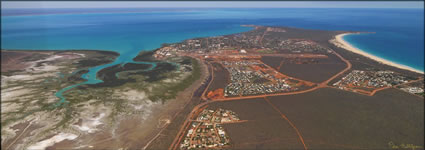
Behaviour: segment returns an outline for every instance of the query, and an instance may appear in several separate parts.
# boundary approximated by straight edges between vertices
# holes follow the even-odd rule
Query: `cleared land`
[[[283,64],[279,71],[282,73],[286,74],[289,76],[313,82],[318,83],[325,81],[337,73],[343,70],[346,66],[345,64],[340,63],[338,64]]]
[[[225,124],[223,125],[231,140],[231,149],[303,149],[303,146],[296,133],[292,128],[289,123],[281,118],[278,112],[274,111],[272,107],[262,98],[258,98],[254,99],[246,99],[238,101],[230,101],[211,103],[206,109],[213,109],[220,108],[234,111],[238,115],[241,120],[248,120],[245,122],[239,123]]]
[[[295,132],[289,124],[289,123],[281,119],[272,119],[274,120],[251,121],[240,123],[224,124],[223,126],[226,131],[230,137],[232,145],[231,144],[231,149],[239,149],[243,150],[250,149],[303,149],[303,145],[299,141],[298,137]]]
[[[394,89],[390,89],[382,91],[373,96],[366,96],[362,95],[335,89],[326,88],[299,95],[292,95],[272,97],[268,97],[272,103],[294,123],[300,131],[306,141],[307,147],[314,149],[339,149],[343,148],[354,149],[360,149],[364,148],[371,149],[388,149],[390,141],[397,145],[404,144],[411,144],[424,147],[424,132],[423,121],[424,113],[424,103],[423,99],[411,95]]]
[[[214,109],[219,108],[231,110],[238,114],[241,120],[247,120],[246,122],[225,124],[224,128],[230,137],[232,145],[230,149],[304,149],[303,145],[300,139],[301,136],[305,144],[308,149],[390,149],[390,146],[406,145],[410,144],[417,147],[423,147],[424,134],[423,119],[424,116],[423,99],[413,95],[391,88],[380,92],[373,96],[368,96],[349,92],[331,88],[323,88],[312,92],[296,95],[272,96],[265,98],[247,99],[243,99],[231,101],[218,101],[208,104],[207,109]],[[296,130],[300,133],[298,137]],[[279,112],[284,116],[280,117]],[[270,103],[266,103],[268,99]]]
[[[212,70],[214,71],[214,75],[213,80],[209,87],[207,91],[211,91],[216,90],[220,88],[224,89],[224,87],[226,87],[229,82],[230,76],[228,71],[220,64],[216,62],[212,62],[211,65],[213,69]]]
[[[347,65],[334,55],[328,54],[323,55],[328,57],[326,58],[304,58],[298,57],[292,58],[288,58],[273,56],[263,56],[261,60],[268,65],[276,69],[280,72],[287,75],[292,77],[297,78],[316,83],[319,83],[325,81],[331,77],[344,69]]]

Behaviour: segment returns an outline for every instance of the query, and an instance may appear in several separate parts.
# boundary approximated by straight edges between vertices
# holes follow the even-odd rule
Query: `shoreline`
[[[358,33],[343,33],[335,36],[336,42],[338,42],[340,44],[341,48],[343,48],[349,51],[354,53],[359,54],[366,57],[379,62],[380,63],[398,68],[405,70],[411,71],[417,73],[424,74],[424,72],[405,65],[393,62],[377,56],[371,54],[364,51],[360,49],[355,47],[348,42],[343,39],[344,36],[352,34],[360,34]]]

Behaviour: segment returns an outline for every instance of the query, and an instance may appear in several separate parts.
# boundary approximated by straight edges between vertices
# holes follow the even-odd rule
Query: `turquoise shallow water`
[[[386,36],[386,34],[376,35],[372,33],[363,33],[361,34],[353,34],[344,36],[343,39],[348,42],[353,46],[365,52],[373,55],[390,61],[395,63],[404,65],[423,72],[423,63],[421,64],[420,60],[414,61],[416,60],[410,60],[408,59],[413,59],[416,57],[423,57],[423,51],[421,52],[417,52],[416,55],[421,55],[419,56],[412,56],[412,54],[407,54],[405,52],[409,53],[407,49],[412,47],[408,46],[402,48],[401,47],[399,51],[392,51],[390,50],[394,48],[392,44],[387,42],[388,41],[382,41],[378,40],[374,41],[373,42],[364,40],[363,38],[368,39],[370,38],[379,39],[380,36]],[[373,50],[377,48],[375,47],[379,47],[381,49],[386,49],[386,51],[381,51]],[[416,45],[415,41],[405,41],[412,45]],[[364,44],[366,43],[373,43],[371,44]],[[391,36],[392,35],[387,35],[387,36]]]
[[[2,9],[2,22],[1,26],[2,44],[2,49],[86,49],[109,50],[123,52],[128,52],[136,50],[151,50],[165,42],[179,41],[186,38],[226,34],[244,31],[238,25],[245,24],[270,25],[329,30],[342,30],[376,32],[376,34],[350,35],[348,41],[359,47],[363,48],[367,51],[384,58],[424,71],[424,9],[347,9],[307,8],[231,9],[198,9],[194,8],[180,9],[128,9],[122,8],[120,9],[7,9]],[[71,13],[92,12],[87,14],[73,14]],[[118,13],[132,10],[133,13]],[[50,14],[48,15],[31,15],[33,14]],[[19,14],[28,16],[15,16]],[[60,14],[65,12],[68,14]]]
[[[136,14],[128,13],[126,14],[91,14],[59,15],[9,16],[1,19],[6,23],[2,28],[6,33],[2,35],[2,42],[6,45],[2,45],[2,49],[51,50],[85,49],[114,51],[121,54],[115,61],[111,63],[90,68],[88,73],[81,76],[88,81],[65,87],[54,94],[61,100],[57,103],[57,106],[67,102],[63,95],[67,91],[84,84],[95,84],[103,82],[96,77],[97,72],[105,68],[119,64],[132,63],[149,64],[153,66],[145,71],[155,68],[156,64],[151,62],[135,62],[132,60],[140,51],[157,49],[164,43],[172,43],[191,38],[223,35],[237,33],[247,31],[251,29],[234,24],[223,24],[219,25],[200,22],[202,23],[193,22],[193,24],[189,24],[182,22],[168,23],[170,22],[157,22],[156,18],[148,19],[151,17],[144,14]],[[37,25],[32,26],[26,23],[36,23]],[[20,27],[13,26],[18,24]]]
[[[82,78],[86,79],[87,81],[69,86],[62,89],[56,92],[55,95],[57,97],[60,99],[56,105],[57,106],[59,106],[63,104],[64,103],[69,103],[63,95],[65,92],[70,90],[81,85],[88,84],[95,84],[103,82],[102,80],[97,79],[96,75],[101,69],[106,68],[114,65],[108,64],[104,65],[101,65],[96,67],[90,68],[88,73],[82,75]],[[125,62],[127,63],[146,64],[150,64],[151,66],[150,68],[143,70],[145,71],[149,71],[156,67],[156,63],[148,62],[136,62],[133,61],[129,62]],[[124,64],[126,63],[117,62],[111,63],[113,64]],[[118,78],[118,74],[116,74],[117,76]]]
[[[91,68],[88,73],[81,76],[89,81],[61,89],[56,94],[64,103],[63,93],[82,84],[95,84],[103,81],[96,79],[96,73],[104,68],[118,64],[129,63],[140,51],[157,49],[163,43],[171,43],[197,37],[216,36],[247,31],[251,29],[239,25],[248,24],[297,27],[310,29],[359,31],[376,32],[376,34],[365,34],[345,36],[346,40],[356,46],[374,55],[424,71],[424,32],[423,21],[424,13],[423,9],[315,9],[309,8],[269,9],[256,9],[176,9],[171,11],[166,9],[149,9],[149,11],[142,9],[132,9],[133,13],[124,13],[125,9],[104,9],[100,10],[92,9],[85,15],[81,9],[2,9],[1,40],[3,49],[48,50],[67,50],[72,49],[117,51],[121,55],[112,63]],[[32,15],[39,14],[43,10],[47,15]]]

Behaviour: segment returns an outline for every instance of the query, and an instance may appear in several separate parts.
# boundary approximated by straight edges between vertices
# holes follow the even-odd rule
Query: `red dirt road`
[[[307,147],[301,134],[294,124],[288,119],[286,115],[285,115],[273,104],[266,98],[268,97],[264,97],[265,101],[270,105],[274,108],[273,109],[277,111],[282,117],[284,119],[293,127],[297,134],[300,140],[303,145],[305,150],[307,150]]]
[[[179,144],[184,136],[184,133],[190,125],[190,119],[191,121],[193,117],[196,117],[196,113],[199,112],[200,107],[201,108],[205,108],[206,105],[210,103],[218,101],[239,100],[255,98],[261,98],[269,96],[291,95],[296,94],[300,94],[313,91],[320,88],[328,87],[327,84],[334,79],[347,71],[351,69],[352,66],[350,62],[337,53],[335,51],[331,50],[334,54],[347,64],[347,67],[327,80],[323,82],[312,88],[306,90],[284,93],[267,94],[261,95],[250,96],[236,97],[220,99],[217,99],[213,101],[207,101],[196,106],[194,108],[185,120],[184,124],[181,127],[178,133],[178,134],[171,145],[170,144],[169,150],[174,150],[178,149],[179,145]],[[279,111],[283,118],[288,121],[291,125],[296,131],[306,150],[307,150],[307,148],[302,137],[300,133],[293,123],[289,121],[289,119]],[[202,97],[203,97],[206,91],[202,92],[204,93]],[[211,80],[209,84],[213,81]]]
[[[237,97],[233,97],[220,99],[216,99],[212,101],[207,101],[196,106],[194,108],[191,112],[187,117],[184,123],[181,127],[178,134],[175,138],[172,144],[170,145],[169,150],[175,150],[179,148],[179,144],[184,136],[184,133],[190,125],[190,120],[191,122],[192,118],[196,117],[197,112],[198,112],[209,105],[207,104],[213,103],[211,102],[221,101],[240,100],[256,98],[264,98],[267,102],[269,104],[273,107],[274,110],[278,111],[282,118],[286,120],[293,127],[297,134],[301,143],[303,144],[305,150],[307,150],[308,149],[301,134],[301,133],[291,121],[273,104],[266,97],[273,96],[290,95],[306,93],[309,92],[322,88],[331,87],[327,85],[333,80],[348,71],[352,68],[352,64],[346,59],[344,58],[339,54],[332,50],[331,50],[333,54],[334,54],[344,62],[347,64],[346,68],[331,77],[325,81],[318,84],[314,87],[306,90],[301,91],[297,91],[285,93],[281,93],[269,94],[249,96]],[[372,92],[369,96],[373,96],[377,91],[383,90],[392,87],[384,87],[386,88],[377,89]],[[409,83],[417,81],[422,79],[420,79],[408,82]],[[279,69],[282,64],[282,62],[279,66]],[[205,90],[204,92],[203,96],[205,94]],[[210,84],[212,81],[211,79]]]

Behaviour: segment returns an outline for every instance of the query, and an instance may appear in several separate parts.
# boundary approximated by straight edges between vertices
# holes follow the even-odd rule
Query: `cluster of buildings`
[[[339,81],[333,84],[335,86],[342,89],[347,88],[359,87],[370,88],[376,88],[392,86],[408,82],[408,79],[405,77],[392,71],[368,71],[354,70],[344,77]]]
[[[232,46],[238,45],[231,37],[227,37],[219,36],[217,37],[213,37],[196,39],[186,40],[180,43],[172,44],[162,47],[155,52],[154,57],[159,58],[163,58],[167,57],[174,56],[178,53],[198,54],[215,53],[216,53],[221,50],[228,49],[234,49],[234,47]]]
[[[180,146],[181,149],[209,148],[222,148],[228,146],[230,142],[230,140],[225,131],[221,125],[223,123],[229,123],[239,121],[239,119],[233,111],[221,109],[213,110],[203,109],[195,121],[193,121],[183,141]]]
[[[162,59],[166,57],[171,57],[177,55],[177,53],[179,50],[177,48],[173,47],[172,46],[174,46],[174,45],[170,46],[168,46],[160,48],[161,49],[156,50],[154,54],[153,55],[154,57],[158,59]]]
[[[424,91],[424,80],[419,80],[421,81],[413,82],[396,87],[399,88],[399,89],[409,93],[416,94],[421,96],[425,96]]]
[[[225,49],[231,47],[236,44],[231,38],[222,36],[217,36],[219,37],[213,37],[203,38],[188,40],[185,41],[174,45],[175,48],[183,51],[188,52],[198,51],[198,53],[204,52],[208,52],[221,49]]]
[[[254,83],[252,84],[232,83],[231,83],[227,86],[226,86],[224,95],[227,96],[237,96],[242,95],[240,96],[251,95],[256,95],[270,93],[282,92],[287,91],[296,90],[296,88],[292,89],[291,90],[291,86],[290,86],[284,82],[277,82],[279,83],[263,84]]]
[[[403,88],[399,88],[402,90],[413,94],[419,94],[424,92],[424,89],[419,87],[407,87]]]
[[[187,49],[198,49],[203,48],[200,46],[204,44],[200,43],[202,42],[201,39],[194,39],[192,40],[186,40],[184,44],[178,45],[180,46],[179,48],[184,50]]]
[[[330,52],[329,50],[314,42],[309,40],[301,39],[288,39],[281,41],[278,45],[274,45],[274,49],[278,49],[295,53],[303,53],[326,52]]]
[[[269,30],[271,32],[285,32],[285,30],[280,28],[264,28],[264,30],[255,30],[243,33],[224,36],[220,36],[204,38],[200,38],[188,40],[186,40],[180,43],[174,44],[169,46],[184,52],[207,53],[213,52],[218,50],[241,49],[263,49],[268,47],[261,45],[263,44],[259,43],[266,40],[262,40],[262,36],[265,30]],[[266,42],[272,45],[278,46],[278,43],[276,42]]]
[[[166,45],[155,52],[155,57],[162,58],[172,56],[176,54],[176,52],[181,52],[189,54],[213,54],[223,50],[242,50],[241,53],[246,53],[246,50],[263,51],[278,51],[290,53],[317,53],[330,52],[328,49],[322,46],[317,43],[310,40],[302,39],[289,39],[279,36],[271,34],[271,35],[264,36],[265,31],[277,33],[281,32],[285,32],[285,30],[281,28],[259,27],[260,28],[264,28],[264,30],[254,30],[247,32],[242,33],[223,36],[210,37],[206,38],[201,38],[186,40],[182,42],[173,44]]]
[[[273,93],[285,91],[296,90],[296,88],[292,88],[289,84],[286,83],[284,78],[277,75],[281,75],[274,70],[268,67],[263,64],[256,61],[223,61],[223,65],[228,71],[230,75],[230,83],[225,87],[224,92],[224,96],[235,96],[256,95],[260,94]],[[273,72],[276,74],[270,74],[267,72]]]

